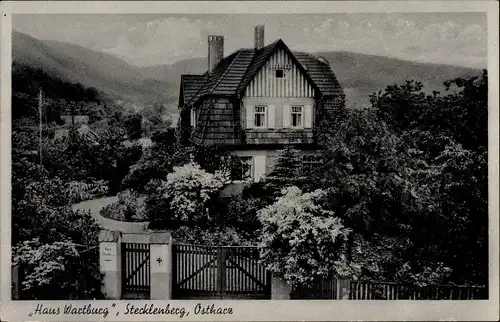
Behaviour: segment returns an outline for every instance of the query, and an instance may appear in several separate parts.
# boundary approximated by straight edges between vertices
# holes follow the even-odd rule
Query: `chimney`
[[[255,50],[258,50],[264,47],[264,25],[257,25],[256,27],[255,25],[254,40],[254,46]]]
[[[224,55],[224,38],[223,36],[219,36],[211,35],[212,36],[208,36],[208,72],[212,72],[216,65],[223,59]]]

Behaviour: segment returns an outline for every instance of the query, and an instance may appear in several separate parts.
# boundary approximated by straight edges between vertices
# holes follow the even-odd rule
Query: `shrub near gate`
[[[217,191],[222,188],[226,179],[225,173],[220,172],[210,173],[202,169],[198,164],[192,162],[179,167],[174,167],[174,171],[168,174],[166,180],[156,180],[151,182],[148,188],[151,193],[147,201],[148,211],[151,221],[151,228],[168,228],[184,226],[194,226],[207,225],[210,217],[206,208],[208,201],[214,198]],[[158,205],[161,205],[162,209],[158,209]]]
[[[283,196],[278,198],[275,203],[259,211],[258,216],[263,226],[259,244],[262,261],[270,271],[283,278],[292,286],[310,284],[322,277],[327,277],[331,274],[341,277],[351,277],[357,273],[357,268],[350,265],[346,259],[345,244],[351,229],[344,227],[341,220],[331,211],[324,209],[321,204],[321,200],[325,195],[324,191],[319,190],[309,193],[303,193],[299,188],[292,186],[282,190]]]
[[[147,221],[145,197],[131,190],[126,190],[118,194],[118,201],[114,203],[107,205],[100,210],[100,215],[104,217],[109,218],[114,220],[132,222],[140,222]]]

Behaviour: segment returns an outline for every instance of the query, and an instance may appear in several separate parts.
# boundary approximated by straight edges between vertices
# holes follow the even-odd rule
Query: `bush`
[[[108,185],[106,181],[102,180],[95,181],[91,181],[87,183],[83,181],[72,181],[68,183],[68,192],[71,203],[77,203],[83,201],[97,198],[106,196],[108,192]]]
[[[166,180],[155,180],[149,188],[153,195],[148,198],[148,210],[151,220],[151,228],[175,228],[182,225],[195,226],[199,226],[207,223],[211,220],[207,210],[208,201],[215,197],[216,192],[223,187],[226,178],[225,174],[218,172],[214,174],[207,172],[194,163],[189,163],[179,167],[174,167],[174,172],[168,174]],[[164,209],[158,209],[157,204],[161,204]]]
[[[100,212],[101,216],[112,219],[120,221],[133,222],[142,222],[147,221],[148,217],[146,211],[146,197],[141,196],[137,193],[130,190],[126,190],[118,195],[118,202],[108,205],[102,208]]]
[[[125,215],[125,206],[119,203],[114,203],[107,205],[100,210],[100,215],[103,217],[119,221],[127,221]]]
[[[37,238],[19,244],[13,248],[13,264],[21,268],[23,278],[21,284],[21,298],[30,300],[87,299],[102,299],[101,288],[102,275],[100,272],[97,248],[93,247],[97,251],[78,251],[75,243],[70,240],[63,242],[58,241],[48,244],[42,244]]]
[[[282,277],[292,286],[301,285],[309,285],[319,278],[333,275],[343,277],[353,277],[355,270],[347,262],[345,254],[345,243],[351,231],[344,227],[340,219],[335,217],[334,213],[323,208],[321,200],[326,194],[320,190],[309,193],[303,193],[299,188],[292,186],[283,190],[283,196],[278,198],[275,203],[259,211],[258,216],[263,226],[259,244],[262,261],[270,271]]]

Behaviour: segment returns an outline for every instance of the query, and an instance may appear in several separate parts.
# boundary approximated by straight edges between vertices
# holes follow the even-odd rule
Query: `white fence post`
[[[99,235],[100,259],[100,270],[104,275],[103,279],[102,292],[107,299],[121,299],[122,295],[122,273],[121,242],[121,233],[117,231],[102,230]]]
[[[150,264],[151,262],[150,297],[151,300],[168,300],[172,299],[172,239],[169,232],[152,232],[150,236]]]

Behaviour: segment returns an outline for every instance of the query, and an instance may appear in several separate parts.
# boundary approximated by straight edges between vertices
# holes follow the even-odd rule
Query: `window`
[[[254,109],[254,126],[257,127],[265,127],[266,115],[266,106],[255,106]]]
[[[253,168],[252,170],[253,158],[250,156],[244,156],[246,157],[242,157],[236,158],[236,162],[233,166],[232,171],[232,180],[245,180],[249,178],[253,178],[252,177]]]
[[[276,69],[275,74],[277,79],[278,78],[284,78],[284,73],[283,69]]]
[[[194,129],[196,126],[196,110],[192,109],[191,110],[191,117],[190,115],[191,121],[191,125]]]
[[[303,106],[292,106],[291,109],[291,123],[292,127],[303,127]]]

